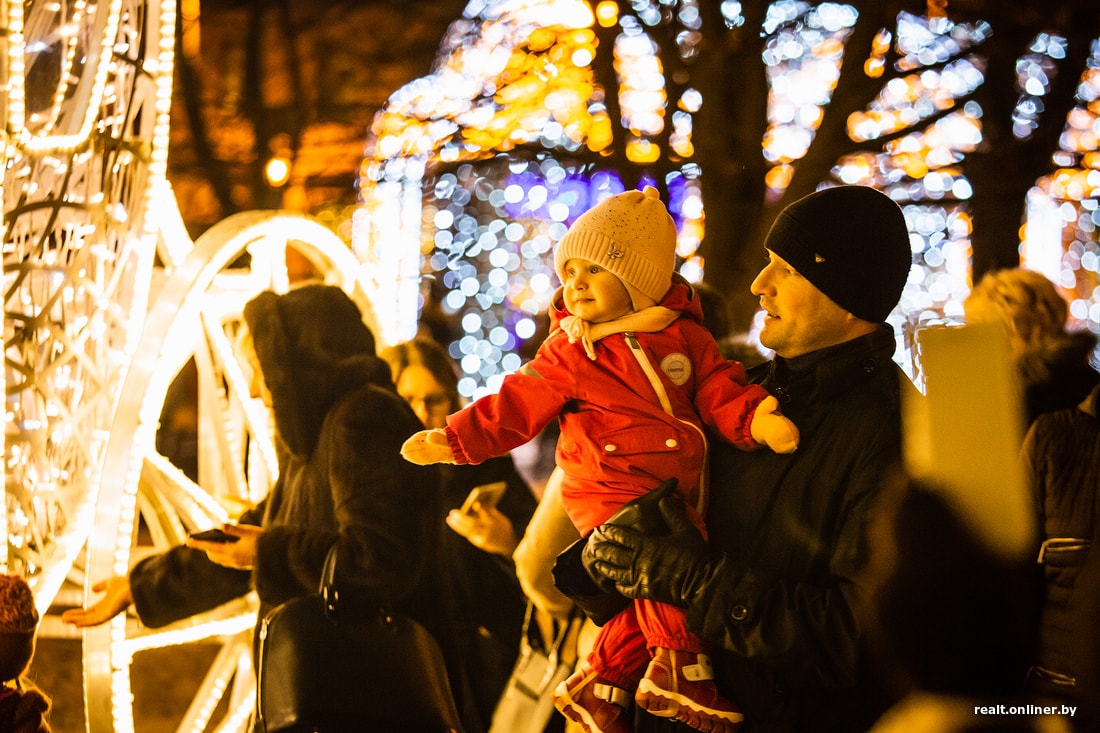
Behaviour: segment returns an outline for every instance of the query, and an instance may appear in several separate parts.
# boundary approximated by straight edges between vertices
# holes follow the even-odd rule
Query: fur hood
[[[306,285],[280,295],[269,291],[258,294],[244,307],[244,318],[251,333],[266,385],[271,394],[277,432],[287,448],[297,456],[308,456],[314,450],[323,420],[335,403],[353,391],[371,383],[393,390],[388,367],[375,354],[375,342],[357,307],[339,287],[325,285]]]

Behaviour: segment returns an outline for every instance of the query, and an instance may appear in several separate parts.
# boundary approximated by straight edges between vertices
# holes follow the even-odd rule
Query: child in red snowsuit
[[[705,533],[703,518],[707,499],[705,475],[708,430],[746,451],[767,446],[778,452],[793,452],[799,439],[796,427],[776,411],[777,403],[762,387],[747,384],[742,365],[723,359],[711,334],[703,326],[699,301],[690,285],[674,273],[676,229],[653,187],[609,197],[577,219],[555,251],[555,267],[564,287],[553,298],[551,332],[533,359],[503,381],[501,389],[448,417],[446,429],[420,432],[407,441],[401,453],[413,463],[478,463],[530,441],[552,418],[561,420],[556,462],[565,474],[562,491],[563,506],[583,536],[627,503],[674,476],[696,526]],[[602,627],[588,661],[558,688],[555,705],[591,733],[627,733],[632,729],[623,713],[635,688],[637,703],[654,714],[679,718],[695,728],[733,732],[743,716],[717,692],[702,641],[687,630],[683,609],[640,599]]]

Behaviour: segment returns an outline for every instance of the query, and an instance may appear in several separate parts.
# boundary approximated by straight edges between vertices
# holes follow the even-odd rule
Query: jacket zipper
[[[709,444],[705,434],[697,425],[677,417],[672,409],[671,402],[657,372],[637,340],[634,332],[624,332],[624,339],[654,390],[662,409],[670,416],[699,433],[703,446],[702,464],[700,468],[700,478],[698,490],[698,499],[695,508],[701,516],[705,516],[706,508],[708,504],[708,489],[709,485],[708,466]]]

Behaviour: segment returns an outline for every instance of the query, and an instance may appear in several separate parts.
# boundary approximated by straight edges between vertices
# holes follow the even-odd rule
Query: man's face
[[[847,341],[867,331],[871,325],[853,316],[831,300],[783,259],[769,250],[767,263],[751,284],[751,292],[760,298],[760,304],[766,315],[759,339],[761,344],[773,350],[781,357],[792,358]]]

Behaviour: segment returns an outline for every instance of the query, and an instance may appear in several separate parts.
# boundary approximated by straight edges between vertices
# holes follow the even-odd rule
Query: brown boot
[[[713,680],[713,671],[708,655],[658,648],[655,653],[640,684],[635,698],[638,705],[654,716],[676,718],[693,728],[710,733],[733,733],[740,727],[743,717],[737,707],[721,696]]]
[[[555,691],[554,706],[567,717],[581,725],[587,733],[632,733],[633,728],[625,713],[630,701],[630,694],[601,677],[588,664],[582,664],[572,675],[561,683]]]

